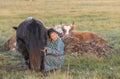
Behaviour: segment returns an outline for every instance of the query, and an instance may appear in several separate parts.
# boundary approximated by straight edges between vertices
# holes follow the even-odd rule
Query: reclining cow
[[[9,38],[4,42],[4,46],[5,50],[13,50],[13,52],[16,48],[16,35],[14,35]]]
[[[79,40],[80,41],[85,43],[94,42],[100,45],[108,45],[108,42],[104,39],[97,35],[96,33],[88,31],[74,31],[75,26],[74,21],[72,24],[68,25],[63,24],[61,25],[63,30],[64,36],[70,36],[78,38]]]

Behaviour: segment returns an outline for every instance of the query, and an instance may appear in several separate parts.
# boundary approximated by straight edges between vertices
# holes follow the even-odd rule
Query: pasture
[[[0,79],[120,79],[120,28],[120,0],[32,0],[0,0]],[[19,58],[19,53],[17,52],[9,51],[5,51],[3,47],[3,44],[5,40],[14,34],[15,34],[15,32],[12,28],[13,26],[17,26],[21,21],[30,16],[40,20],[46,27],[50,27],[54,25],[58,24],[62,21],[64,23],[69,24],[73,22],[74,21],[76,25],[75,31],[90,31],[94,32],[99,35],[103,38],[107,40],[112,47],[114,48],[113,52],[106,57],[97,57],[93,55],[81,55],[77,56],[73,55],[73,56],[69,55],[65,55],[65,62],[60,73],[52,73],[47,77],[42,77],[41,73],[39,72],[35,72],[33,73],[29,70],[20,70],[16,68],[21,64],[21,60]]]

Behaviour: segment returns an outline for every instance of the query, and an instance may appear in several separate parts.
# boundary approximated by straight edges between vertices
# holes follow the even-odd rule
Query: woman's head
[[[52,28],[48,29],[48,33],[47,31],[49,37],[52,41],[56,41],[58,37],[57,32]]]

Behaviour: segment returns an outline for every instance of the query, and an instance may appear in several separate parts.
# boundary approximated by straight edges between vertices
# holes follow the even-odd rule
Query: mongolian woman
[[[47,42],[47,46],[46,50],[47,48],[47,53],[45,57],[45,69],[46,73],[48,71],[60,71],[62,64],[63,66],[64,60],[64,44],[61,38],[59,38],[57,33],[54,29],[50,28],[47,33],[49,38],[49,40]]]

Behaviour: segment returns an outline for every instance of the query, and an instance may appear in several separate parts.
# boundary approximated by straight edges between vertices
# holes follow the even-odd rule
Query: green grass
[[[0,3],[0,55],[0,79],[52,79],[119,79],[120,77],[120,66],[119,68],[120,62],[120,33],[120,9],[119,11],[120,5],[120,0],[35,0],[31,2],[32,1],[20,0],[1,0]],[[100,57],[100,58],[93,55],[84,55],[76,56],[66,55],[65,58],[65,62],[63,66],[62,67],[62,72],[60,73],[52,73],[47,77],[41,77],[41,73],[40,72],[36,72],[32,73],[32,72],[28,70],[24,71],[20,71],[15,68],[21,64],[18,53],[10,51],[5,51],[3,47],[3,44],[6,39],[11,36],[16,33],[15,32],[12,28],[14,26],[18,26],[20,22],[21,22],[26,18],[30,16],[31,16],[35,18],[40,20],[46,27],[55,25],[60,23],[61,22],[69,24],[75,21],[76,26],[75,30],[80,31],[91,31],[96,33],[103,38],[107,40],[108,40],[109,44],[114,48],[114,51],[107,57]],[[14,68],[12,69],[9,68]]]

